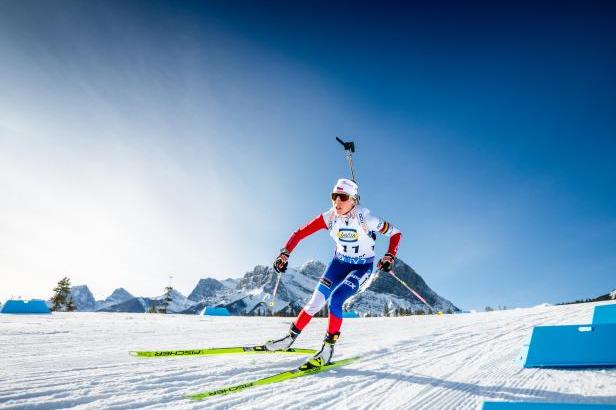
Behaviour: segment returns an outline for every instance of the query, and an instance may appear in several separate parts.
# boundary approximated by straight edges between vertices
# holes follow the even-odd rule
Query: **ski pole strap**
[[[389,273],[399,282],[408,290],[427,306],[431,309],[432,313],[433,312],[435,311],[433,307],[418,293],[410,287],[403,281],[397,276],[393,270],[392,269]]]

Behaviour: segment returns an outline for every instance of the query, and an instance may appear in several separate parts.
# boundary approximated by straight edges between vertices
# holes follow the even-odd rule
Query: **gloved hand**
[[[289,251],[287,249],[283,248],[278,256],[275,260],[273,264],[273,266],[274,270],[278,273],[284,273],[287,269],[288,264],[288,260],[290,255]]]
[[[377,269],[382,271],[385,272],[390,272],[393,267],[394,261],[395,256],[389,253],[386,253],[379,261],[377,264]]]

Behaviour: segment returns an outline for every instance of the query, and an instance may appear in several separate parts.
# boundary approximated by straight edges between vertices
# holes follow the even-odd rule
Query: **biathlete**
[[[304,226],[292,233],[272,265],[278,274],[286,271],[290,254],[301,240],[322,229],[327,229],[336,244],[334,257],[320,279],[311,298],[298,315],[286,336],[280,339],[266,342],[266,349],[272,351],[288,349],[315,314],[328,303],[329,313],[327,331],[321,350],[315,356],[308,360],[307,365],[316,367],[330,364],[334,350],[334,346],[340,335],[343,314],[342,307],[345,301],[355,294],[372,273],[376,232],[390,237],[387,253],[378,262],[377,269],[388,273],[392,268],[402,233],[391,224],[373,214],[367,209],[358,206],[358,186],[354,181],[340,178],[334,186],[331,194],[332,208],[318,216]]]

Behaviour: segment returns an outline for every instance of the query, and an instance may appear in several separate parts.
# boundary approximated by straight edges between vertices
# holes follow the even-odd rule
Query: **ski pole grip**
[[[338,137],[335,137],[338,142],[342,145],[343,145],[344,149],[353,153],[355,152],[355,147],[354,142],[350,141],[349,142],[345,142]]]

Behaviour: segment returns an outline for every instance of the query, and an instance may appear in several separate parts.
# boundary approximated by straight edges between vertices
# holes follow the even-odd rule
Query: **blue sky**
[[[88,284],[97,298],[103,298],[120,285],[137,295],[157,295],[173,273],[175,287],[187,294],[200,277],[238,277],[258,264],[269,264],[291,231],[329,206],[328,193],[336,179],[349,173],[335,136],[352,137],[357,143],[356,165],[364,205],[397,225],[405,234],[398,255],[417,270],[432,288],[464,309],[481,309],[487,305],[527,306],[596,296],[616,288],[616,102],[616,58],[615,7],[606,3],[540,2],[528,6],[483,3],[410,5],[345,2],[238,2],[137,2],[23,1],[0,5],[0,223],[0,272],[5,280],[0,296],[47,297],[56,281],[65,273],[77,284]],[[323,231],[302,243],[292,257],[292,266],[310,259],[329,260],[333,247]],[[376,250],[383,252],[387,241],[381,240]]]

